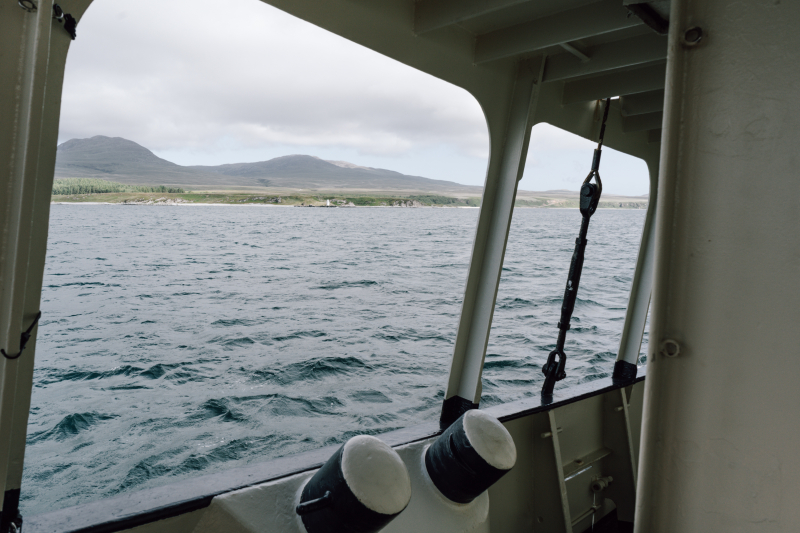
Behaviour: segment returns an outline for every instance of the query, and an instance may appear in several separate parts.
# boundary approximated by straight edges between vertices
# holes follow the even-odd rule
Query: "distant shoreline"
[[[119,204],[128,205],[254,205],[316,207],[452,207],[478,208],[482,203],[482,196],[472,195],[461,195],[455,191],[444,193],[404,190],[297,190],[264,189],[259,191],[247,190],[220,190],[194,191],[171,185],[134,185],[93,178],[65,178],[54,181],[51,196],[51,203]],[[517,191],[514,203],[515,208],[579,208],[579,192],[563,190],[542,191],[544,192]],[[646,209],[650,200],[642,197],[626,197],[607,194],[599,203],[599,208]]]
[[[77,201],[73,202],[57,201],[52,201],[50,205],[89,205],[93,206],[100,205],[133,206],[168,207],[183,207],[202,206],[225,207],[253,207],[280,208],[309,207],[309,206],[262,204],[245,204],[223,203],[152,203],[154,204],[140,203],[98,202],[83,202]],[[415,206],[414,209],[479,209],[479,206]],[[406,209],[409,207],[391,206],[330,206],[330,208],[352,209],[359,208],[398,209]],[[310,206],[313,208],[328,208],[328,206]],[[565,208],[568,209],[577,209],[575,208]]]
[[[285,208],[302,207],[293,205],[245,204],[211,203],[149,204],[128,204],[108,202],[73,202],[53,201],[50,205],[87,205],[91,206],[102,205],[131,206],[170,207],[190,207],[195,206],[200,207],[204,206],[217,207],[254,207],[277,208]],[[480,209],[480,207],[472,206],[423,206],[419,207],[413,207],[413,209]],[[578,207],[564,207],[546,206],[542,207],[528,206],[516,206],[515,209],[536,209],[559,210],[578,210]],[[347,209],[353,209],[364,208],[371,209],[375,208],[382,209],[409,209],[395,206],[350,206],[344,207],[336,206],[336,208]],[[602,207],[601,210],[638,211],[643,211],[644,209],[612,207]]]
[[[236,192],[187,192],[175,193],[151,192],[112,192],[52,195],[51,204],[124,205],[214,206],[223,205],[285,207],[312,207],[316,208],[343,207],[388,207],[417,208],[426,207],[449,208],[479,208],[483,198],[475,197],[464,198],[427,194],[400,194],[372,193],[356,194],[318,192],[320,193],[262,194]],[[514,208],[578,209],[578,199],[566,194],[562,197],[545,193],[541,196],[517,195]],[[600,202],[599,209],[646,209],[649,202],[636,198],[612,196]]]

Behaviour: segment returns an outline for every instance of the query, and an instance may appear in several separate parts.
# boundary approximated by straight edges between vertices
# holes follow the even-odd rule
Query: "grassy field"
[[[103,203],[139,205],[216,204],[240,205],[245,204],[287,206],[316,207],[328,205],[346,207],[480,207],[481,197],[460,197],[426,194],[391,194],[375,191],[370,192],[352,191],[348,193],[318,192],[301,193],[282,191],[220,191],[196,192],[162,186],[133,186],[97,179],[83,179],[70,178],[55,180],[53,188],[52,201],[66,203]],[[514,206],[522,208],[578,208],[577,193],[566,191],[551,191],[543,193],[520,191]],[[647,199],[643,197],[629,197],[607,196],[600,203],[599,208],[615,208],[642,209],[647,207]]]
[[[109,192],[60,195],[52,195],[52,201],[62,203],[102,203],[138,205],[213,204],[224,204],[239,205],[248,204],[286,206],[325,206],[329,200],[332,206],[378,207],[384,206],[411,207],[480,207],[480,198],[460,198],[430,195],[409,196],[377,195],[338,195],[334,194],[282,195],[209,192],[162,193],[158,192]],[[570,198],[528,198],[516,200],[515,206],[519,208],[578,208],[578,201]],[[647,207],[647,200],[620,199],[612,201],[601,201],[599,207],[604,208],[643,209]]]
[[[579,200],[565,199],[541,198],[543,199],[517,199],[515,203],[515,207],[560,208],[579,208]],[[646,209],[648,202],[645,200],[624,198],[619,200],[603,201],[602,198],[598,205],[598,208],[635,209]]]
[[[325,206],[329,202],[335,206],[427,206],[478,207],[481,199],[475,198],[462,199],[442,196],[387,196],[377,195],[373,196],[312,195],[281,195],[208,192],[156,193],[110,192],[61,195],[52,195],[52,202],[81,203],[92,203],[97,202],[119,204],[145,205],[198,204],[225,204],[240,205],[244,204],[296,206]]]

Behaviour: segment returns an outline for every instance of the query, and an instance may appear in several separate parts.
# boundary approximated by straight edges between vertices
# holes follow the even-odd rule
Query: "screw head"
[[[702,28],[698,27],[691,27],[685,31],[684,36],[684,42],[688,45],[693,46],[698,44],[702,40],[703,34]]]

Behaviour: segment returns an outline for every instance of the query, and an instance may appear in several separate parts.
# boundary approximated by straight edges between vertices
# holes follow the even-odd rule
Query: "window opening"
[[[468,93],[298,20],[256,0],[144,1],[131,4],[97,0],[83,18],[67,64],[57,172],[57,179],[52,209],[21,507],[26,516],[341,442],[356,433],[376,434],[437,418],[452,350],[486,164],[488,137],[482,111]],[[220,167],[223,163],[273,160],[280,155],[296,174],[247,175],[259,165]],[[289,186],[291,179],[312,179],[319,168],[352,180],[339,188]],[[356,187],[357,178],[392,180],[395,172],[420,189]],[[457,183],[431,189],[421,176]],[[400,205],[435,205],[441,209],[401,209]],[[100,200],[138,205],[79,205]],[[340,209],[284,207],[330,204]],[[351,203],[376,209],[344,209]]]
[[[544,379],[541,369],[555,345],[566,277],[575,244],[575,234],[581,218],[578,208],[578,190],[586,176],[588,162],[597,144],[547,124],[540,124],[533,127],[524,174],[520,181],[495,309],[483,376],[482,405],[492,405],[515,399],[539,395]],[[603,194],[598,211],[593,215],[580,288],[567,341],[567,377],[556,386],[562,388],[611,375],[618,350],[646,212],[649,184],[648,171],[644,162],[605,146],[603,150]],[[648,327],[646,327],[640,353],[646,353]]]

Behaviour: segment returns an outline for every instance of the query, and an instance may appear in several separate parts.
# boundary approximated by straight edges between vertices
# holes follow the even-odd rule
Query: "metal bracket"
[[[73,41],[75,40],[77,23],[76,19],[70,13],[65,13],[61,7],[57,4],[53,4],[53,19],[60,23],[62,23],[64,28],[68,33]]]
[[[331,491],[326,491],[324,495],[316,499],[304,502],[296,506],[296,513],[302,516],[319,510],[329,506],[333,502],[333,497]]]

